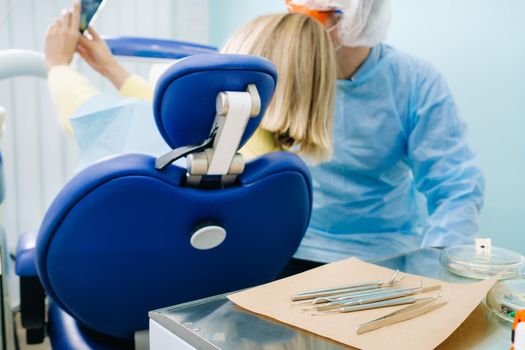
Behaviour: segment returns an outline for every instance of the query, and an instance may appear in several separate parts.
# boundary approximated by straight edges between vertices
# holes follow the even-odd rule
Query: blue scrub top
[[[366,61],[351,79],[338,81],[334,121],[334,154],[332,160],[312,168],[314,195],[314,209],[309,229],[295,257],[315,261],[330,262],[354,255],[366,259],[395,254],[427,246],[443,246],[471,243],[478,229],[479,213],[483,202],[484,188],[483,175],[466,141],[465,125],[459,118],[454,101],[443,77],[428,63],[403,53],[385,44],[380,44],[373,48]]]

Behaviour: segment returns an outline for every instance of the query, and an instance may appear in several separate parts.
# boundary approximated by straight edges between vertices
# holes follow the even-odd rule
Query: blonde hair
[[[257,55],[266,58],[273,62],[278,72],[278,80],[274,96],[261,123],[261,127],[273,133],[275,142],[283,149],[295,151],[314,163],[329,159],[332,153],[332,138],[333,110],[336,76],[336,60],[331,40],[326,30],[318,21],[302,15],[292,13],[258,17],[236,32],[226,44],[221,52]]]

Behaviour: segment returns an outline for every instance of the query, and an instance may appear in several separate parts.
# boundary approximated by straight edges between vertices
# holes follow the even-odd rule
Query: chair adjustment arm
[[[209,138],[205,140],[202,144],[198,145],[180,147],[165,154],[156,159],[156,163],[155,165],[156,169],[161,170],[172,163],[181,158],[188,156],[188,155],[196,152],[200,152],[208,148],[213,144],[215,136],[216,128],[211,134]]]

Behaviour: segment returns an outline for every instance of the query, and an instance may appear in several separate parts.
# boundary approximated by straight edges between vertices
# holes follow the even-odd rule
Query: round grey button
[[[212,249],[218,246],[225,240],[226,236],[226,231],[222,227],[218,226],[206,226],[194,232],[190,240],[191,245],[195,248],[201,250],[205,250]]]

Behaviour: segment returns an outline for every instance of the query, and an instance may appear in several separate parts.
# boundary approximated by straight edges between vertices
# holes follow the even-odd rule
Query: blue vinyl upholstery
[[[37,236],[36,232],[29,232],[22,235],[19,240],[17,245],[16,256],[16,262],[15,271],[17,275],[22,277],[37,276],[35,256],[36,250],[35,251]]]
[[[132,340],[122,340],[108,337],[94,332],[87,329],[81,325],[72,317],[59,308],[54,302],[49,302],[49,311],[48,332],[51,342],[52,350],[85,350],[89,349],[104,350],[131,350],[135,348]]]
[[[157,308],[243,288],[270,281],[277,276],[295,251],[301,240],[309,219],[311,198],[308,171],[296,156],[286,153],[268,155],[248,164],[238,186],[219,190],[202,190],[180,187],[180,181],[186,170],[171,166],[168,172],[160,172],[154,169],[154,158],[141,155],[128,155],[109,159],[92,166],[70,182],[57,198],[48,211],[41,228],[37,246],[37,269],[48,295],[62,308],[91,329],[120,338],[129,338],[135,330],[147,328],[147,311]],[[217,248],[207,251],[196,250],[189,244],[190,234],[198,225],[207,222],[214,222],[225,228],[228,234],[227,239]]]
[[[118,349],[132,339],[134,332],[148,327],[148,311],[154,309],[240,289],[271,281],[280,273],[299,245],[309,222],[312,201],[311,180],[306,166],[297,155],[283,152],[268,154],[248,163],[234,185],[226,188],[207,189],[184,186],[186,170],[172,164],[161,170],[155,169],[155,157],[136,154],[121,155],[95,163],[78,174],[63,188],[46,213],[36,241],[36,271],[51,301],[49,333],[54,349],[86,349],[69,343],[77,341],[88,344],[96,333],[93,349]],[[251,120],[244,137],[248,138],[256,128],[272,96],[277,74],[271,63],[258,57],[205,55],[190,57],[173,66],[159,82],[155,103],[157,124],[172,147],[190,143],[199,143],[208,137],[215,115],[215,96],[222,91],[245,91],[248,84],[256,83],[262,102],[261,115]],[[190,243],[191,234],[201,225],[217,224],[226,230],[227,236],[222,244],[210,250],[197,250]],[[118,344],[110,348],[103,340],[112,338]]]

